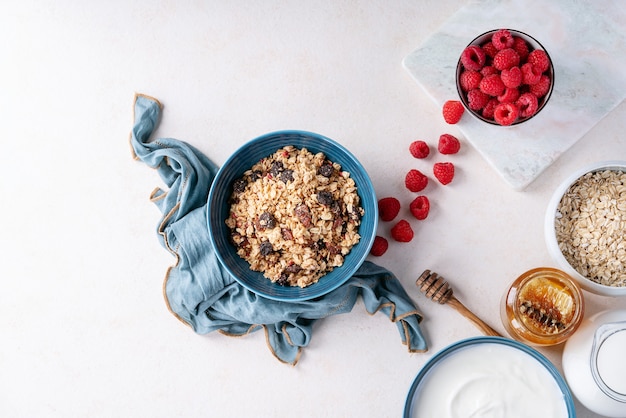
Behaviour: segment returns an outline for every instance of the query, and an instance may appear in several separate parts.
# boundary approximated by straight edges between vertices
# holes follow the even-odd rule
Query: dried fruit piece
[[[381,219],[386,222],[393,220],[398,214],[400,210],[401,206],[399,200],[393,197],[387,197],[379,200],[378,205],[379,215]]]
[[[405,181],[405,185],[410,191],[414,192],[418,192],[422,190],[427,186],[428,182],[428,177],[416,169],[412,169],[406,174]]]
[[[269,170],[270,175],[274,178],[278,177],[279,175],[284,169],[283,163],[280,161],[274,161],[271,165],[270,169]]]
[[[410,210],[414,217],[419,220],[423,220],[427,218],[430,208],[430,204],[429,200],[426,196],[422,195],[415,198],[410,204]]]
[[[236,193],[242,193],[244,192],[247,185],[248,184],[245,178],[239,178],[233,182],[233,191]]]
[[[379,236],[375,236],[373,244],[372,247],[370,251],[370,254],[374,256],[382,256],[387,250],[389,245],[388,240],[383,237]]]
[[[391,230],[391,235],[393,239],[399,242],[409,242],[414,238],[414,233],[411,226],[409,222],[405,220],[400,220]]]
[[[430,152],[430,148],[426,142],[421,140],[418,140],[411,143],[409,147],[409,150],[412,156],[418,159],[423,159],[428,156]]]
[[[319,191],[317,194],[317,201],[321,204],[326,206],[330,206],[333,202],[334,201],[332,193],[328,191],[322,190],[324,191]]]
[[[460,143],[457,138],[450,134],[442,134],[439,139],[438,146],[438,151],[443,154],[453,154],[457,153],[460,149]]]
[[[289,169],[282,171],[279,176],[279,179],[284,183],[286,183],[294,180],[293,175],[293,170]]]
[[[322,176],[327,178],[331,177],[332,173],[334,172],[334,168],[331,162],[325,162],[325,163],[321,165],[318,169],[317,173]]]
[[[449,100],[444,103],[442,111],[443,116],[446,123],[450,124],[454,124],[458,123],[462,116],[464,112],[464,108],[461,102],[456,100]]]
[[[268,241],[264,241],[262,242],[261,242],[259,247],[259,251],[262,256],[269,256],[274,250],[272,244]]]
[[[433,173],[435,177],[441,184],[446,185],[450,183],[454,179],[455,169],[453,163],[449,162],[439,162],[434,164],[433,169]]]
[[[311,226],[312,220],[310,211],[309,207],[305,204],[301,203],[294,209],[294,213],[300,222],[307,228]]]
[[[267,212],[263,212],[259,217],[258,222],[259,230],[272,229],[276,226],[276,221],[274,217],[271,213]]]

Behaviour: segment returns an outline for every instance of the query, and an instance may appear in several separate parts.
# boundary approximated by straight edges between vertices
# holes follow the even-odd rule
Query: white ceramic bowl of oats
[[[607,296],[626,296],[626,161],[613,160],[594,163],[581,168],[566,178],[555,191],[548,205],[545,218],[545,238],[549,253],[562,269],[577,281],[584,290],[595,294]]]

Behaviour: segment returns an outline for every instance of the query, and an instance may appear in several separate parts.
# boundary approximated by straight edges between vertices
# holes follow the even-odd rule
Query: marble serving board
[[[626,9],[620,1],[573,2],[569,0],[486,0],[472,2],[454,14],[420,46],[403,60],[403,65],[417,82],[440,107],[448,99],[458,99],[455,81],[455,70],[458,59],[465,46],[478,35],[492,29],[505,28],[515,29],[532,35],[545,47],[552,59],[555,69],[554,89],[549,102],[543,110],[532,119],[522,124],[509,127],[490,126],[466,113],[457,126],[466,138],[496,170],[508,184],[516,190],[522,190],[542,173],[551,164],[621,102],[626,96]]]

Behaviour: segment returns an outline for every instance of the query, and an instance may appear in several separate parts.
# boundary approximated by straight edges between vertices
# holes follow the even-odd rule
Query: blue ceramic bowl
[[[270,299],[284,301],[303,301],[323,296],[345,283],[361,265],[369,253],[375,237],[378,219],[377,198],[371,181],[366,171],[356,158],[345,148],[333,140],[315,133],[293,130],[269,133],[252,140],[241,147],[225,162],[216,175],[209,194],[207,218],[210,238],[219,260],[226,269],[242,286],[259,295]],[[230,240],[230,232],[224,221],[229,215],[229,198],[232,192],[232,183],[260,160],[269,156],[281,148],[290,145],[300,148],[306,148],[313,153],[323,152],[329,160],[340,164],[356,183],[362,206],[365,212],[359,228],[360,240],[345,258],[343,265],[321,277],[318,282],[304,288],[278,285],[265,278],[262,273],[250,270],[249,263],[239,256]]]
[[[494,355],[490,350],[490,346],[502,346],[511,348],[520,352],[516,355],[524,357],[530,355],[530,362],[534,361],[547,371],[546,375],[552,378],[560,390],[568,418],[576,418],[576,413],[572,395],[570,390],[564,379],[553,364],[549,360],[536,350],[524,344],[513,340],[500,337],[474,337],[454,343],[435,354],[424,366],[419,372],[412,384],[407,397],[404,409],[403,418],[419,418],[416,411],[420,396],[424,392],[427,385],[434,380],[433,375],[437,378],[436,382],[440,382],[444,372],[438,367],[446,360],[451,359],[468,347],[484,351],[484,357],[488,363]],[[477,377],[476,371],[466,371],[466,377],[474,382]],[[464,376],[464,371],[460,368],[455,368],[454,376]],[[436,387],[450,388],[449,385],[440,385]],[[479,396],[476,392],[473,396]]]

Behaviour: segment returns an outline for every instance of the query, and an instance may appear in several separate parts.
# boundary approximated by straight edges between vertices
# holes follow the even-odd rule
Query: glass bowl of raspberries
[[[549,101],[554,86],[554,68],[550,57],[545,49],[535,38],[521,31],[510,29],[496,29],[484,33],[478,36],[465,47],[457,63],[456,78],[457,91],[465,108],[478,119],[493,125],[504,126],[516,125],[529,120],[539,113]]]

